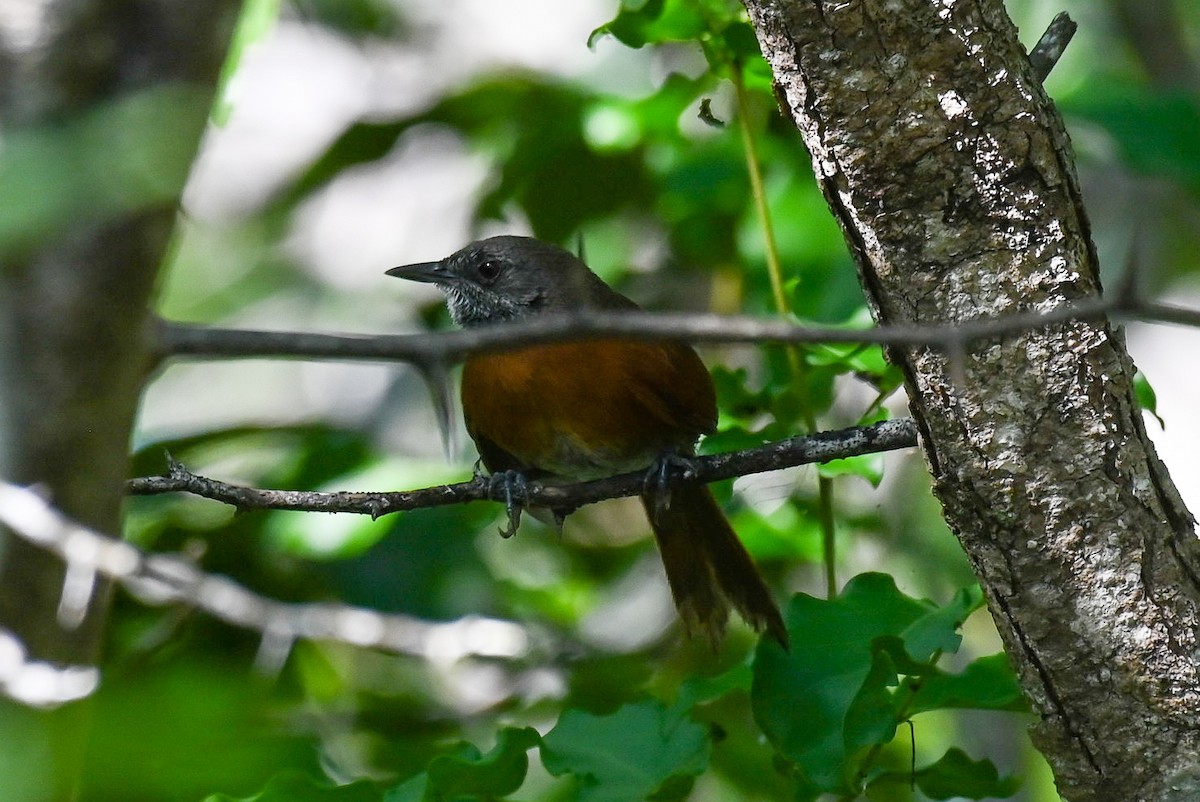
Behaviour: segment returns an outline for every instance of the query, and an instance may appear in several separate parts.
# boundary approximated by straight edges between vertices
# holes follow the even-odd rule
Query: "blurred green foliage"
[[[486,615],[521,622],[532,645],[509,658],[386,655],[329,644],[299,643],[278,678],[252,673],[259,638],[181,609],[147,607],[123,593],[116,600],[81,802],[434,800],[815,799],[823,793],[880,800],[1054,796],[1021,730],[1028,722],[1014,677],[981,615],[969,568],[937,514],[922,468],[869,457],[822,467],[836,486],[835,522],[842,574],[884,567],[892,574],[860,573],[832,600],[798,593],[789,604],[790,654],[736,626],[719,652],[680,639],[677,628],[625,616],[645,632],[596,635],[596,626],[647,585],[642,569],[655,561],[646,531],[617,514],[578,513],[562,541],[530,522],[512,542],[495,536],[495,506],[476,503],[371,520],[288,513],[236,513],[186,496],[130,499],[127,537],[145,549],[193,554],[202,566],[281,600],[343,602],[440,621]],[[583,231],[589,260],[606,279],[650,306],[772,313],[762,228],[754,208],[738,126],[748,124],[756,140],[794,318],[854,327],[869,321],[850,259],[794,131],[776,113],[768,73],[740,7],[726,0],[626,0],[595,22],[592,45],[613,41],[655,56],[663,75],[646,91],[616,91],[603,81],[508,69],[482,74],[409,113],[354,121],[217,243],[189,238],[163,292],[162,312],[219,323],[275,299],[337,296],[324,279],[299,269],[278,247],[301,210],[346,175],[386,162],[415,130],[450,132],[488,166],[489,177],[472,203],[477,224],[523,219],[537,236],[569,245]],[[1156,282],[1194,271],[1200,194],[1200,92],[1152,80],[1105,4],[1065,4],[1085,25],[1048,84],[1075,133],[1085,187],[1149,181],[1172,200],[1143,225],[1164,256]],[[125,99],[47,131],[5,131],[0,154],[0,253],[14,253],[84,215],[119,215],[176,198],[185,172],[171,132],[198,119],[186,89]],[[380,422],[418,397],[392,395],[353,422],[215,425],[173,437],[140,438],[132,469],[136,476],[162,471],[164,449],[198,472],[225,470],[247,484],[281,488],[402,489],[467,477],[471,467],[388,450]],[[744,447],[796,434],[810,415],[822,427],[880,420],[900,379],[877,348],[803,348],[801,383],[781,350],[714,354],[721,429],[701,445],[706,453]],[[745,542],[777,589],[818,586],[822,548],[811,469],[717,488]],[[402,5],[371,0],[304,0],[293,7],[303,24],[357,43],[417,41]],[[229,71],[244,66],[246,49],[271,29],[277,2],[248,2]],[[1107,262],[1121,262],[1132,212],[1094,221]],[[1030,43],[1060,4],[1014,0],[1009,4]],[[16,756],[0,771],[0,797],[21,786]],[[1200,10],[1178,2],[1179,24],[1198,39]],[[733,75],[743,78],[747,117],[732,113]],[[19,743],[21,721],[0,721],[0,740]],[[431,307],[426,322],[445,326],[445,314]],[[15,755],[48,759],[27,743]],[[656,257],[629,268],[648,245]]]
[[[19,257],[37,242],[60,237],[73,226],[91,222],[102,223],[155,208],[173,207],[182,191],[192,159],[192,145],[208,114],[208,90],[179,85],[156,87],[117,98],[74,119],[34,129],[10,132],[0,149],[0,261]]]

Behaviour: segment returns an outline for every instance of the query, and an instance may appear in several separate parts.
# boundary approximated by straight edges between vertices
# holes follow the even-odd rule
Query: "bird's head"
[[[386,271],[387,275],[436,285],[445,295],[452,320],[465,327],[550,313],[564,313],[587,307],[624,307],[633,305],[609,288],[582,261],[566,250],[532,238],[506,235],[473,242],[440,261],[402,266]]]

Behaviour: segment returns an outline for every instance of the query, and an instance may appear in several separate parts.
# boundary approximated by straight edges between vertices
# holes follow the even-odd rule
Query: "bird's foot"
[[[644,493],[654,496],[654,509],[656,517],[661,517],[670,506],[671,498],[671,489],[674,484],[681,481],[689,481],[697,477],[696,468],[693,460],[686,456],[672,452],[666,452],[658,457],[647,471],[644,480]]]
[[[504,502],[507,515],[507,524],[498,530],[502,538],[509,538],[515,535],[521,519],[521,515],[527,500],[528,483],[524,474],[514,469],[491,474],[488,478],[489,484],[489,495],[492,499]]]

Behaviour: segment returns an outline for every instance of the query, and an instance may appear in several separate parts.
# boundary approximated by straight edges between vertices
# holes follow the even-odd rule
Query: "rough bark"
[[[965,353],[947,354],[928,348],[893,348],[892,357],[905,370],[910,403],[945,516],[970,556],[1014,665],[1041,719],[1033,737],[1054,768],[1059,790],[1070,802],[1195,799],[1200,792],[1200,675],[1197,640],[1200,557],[1194,524],[1147,439],[1131,382],[1134,371],[1118,331],[1104,323],[1074,322],[980,342]],[[1001,0],[745,0],[762,47],[774,71],[780,103],[805,138],[819,181],[857,259],[863,284],[880,321],[954,324],[980,317],[1051,308],[1100,293],[1095,255],[1062,120],[1033,75]]]
[[[106,532],[120,531],[119,516],[132,422],[147,366],[146,317],[155,274],[165,252],[178,201],[174,197],[121,209],[105,208],[105,199],[89,196],[88,176],[68,175],[65,180],[80,182],[66,195],[74,201],[71,219],[49,223],[44,230],[0,243],[0,475],[11,482],[38,483],[68,516]],[[207,2],[64,0],[46,8],[45,38],[30,48],[6,53],[0,59],[0,113],[6,136],[40,132],[49,140],[95,110],[149,88],[170,84],[199,87],[186,97],[205,106],[184,125],[168,129],[189,154],[196,150],[236,8],[231,0]],[[105,611],[104,591],[97,592],[86,619],[74,628],[60,626],[56,614],[65,576],[62,561],[0,531],[0,625],[21,637],[32,659],[85,664],[96,657]],[[36,743],[49,754],[24,766],[24,800],[70,798],[81,758],[86,712],[82,704],[40,714],[8,705],[0,708],[6,752],[20,754]],[[32,203],[42,188],[27,187]],[[131,154],[114,152],[114,165]]]

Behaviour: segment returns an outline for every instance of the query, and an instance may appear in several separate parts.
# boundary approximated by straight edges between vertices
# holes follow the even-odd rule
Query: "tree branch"
[[[89,586],[97,575],[118,581],[144,604],[186,604],[227,623],[260,632],[264,636],[256,662],[259,669],[272,672],[281,667],[296,639],[331,641],[442,660],[468,656],[515,657],[526,654],[532,646],[527,631],[513,622],[472,616],[448,623],[431,623],[414,617],[337,604],[281,602],[253,592],[226,577],[206,573],[184,558],[163,554],[148,554],[124,541],[103,535],[68,518],[31,490],[0,481],[0,522],[29,544],[57,556],[73,572],[90,576]],[[94,668],[86,666],[56,667],[29,661],[19,640],[0,628],[0,690],[19,701],[51,707],[92,693],[99,679]],[[85,608],[94,601],[87,594],[74,600]],[[64,602],[72,595],[65,585],[62,598]]]
[[[52,708],[88,697],[98,688],[100,676],[97,667],[87,665],[65,665],[38,660],[30,656],[26,645],[16,634],[4,627],[0,627],[0,693],[23,705],[40,708]]]
[[[1029,54],[1029,58],[1033,71],[1039,82],[1044,82],[1061,57],[1077,31],[1078,26],[1066,12],[1060,12],[1053,20]]]
[[[131,495],[152,495],[173,492],[186,492],[232,505],[243,510],[259,509],[359,513],[376,517],[400,511],[486,500],[504,500],[496,495],[485,476],[467,482],[408,491],[380,492],[331,492],[267,490],[233,485],[193,474],[171,459],[167,476],[134,478],[126,484]],[[710,482],[784,468],[916,446],[916,428],[911,419],[899,419],[866,426],[796,437],[750,449],[694,458],[693,462],[695,481]],[[560,485],[529,481],[523,503],[560,510],[570,510],[606,499],[636,495],[645,489],[646,473],[634,472],[597,480]]]
[[[1077,320],[1101,320],[1111,316],[1150,322],[1200,326],[1200,311],[1175,307],[1142,299],[1122,281],[1119,292],[1062,303],[1051,307],[1011,312],[996,316],[978,315],[950,324],[885,323],[864,329],[795,324],[784,321],[743,316],[647,312],[587,312],[569,315],[547,315],[531,320],[470,329],[414,334],[364,336],[300,332],[227,329],[159,320],[154,325],[157,358],[249,358],[354,359],[409,362],[425,369],[458,360],[471,353],[545,343],[611,336],[627,336],[650,340],[682,340],[694,343],[752,344],[805,344],[828,343],[873,344],[885,346],[929,346],[948,353],[965,351],[979,342]]]

